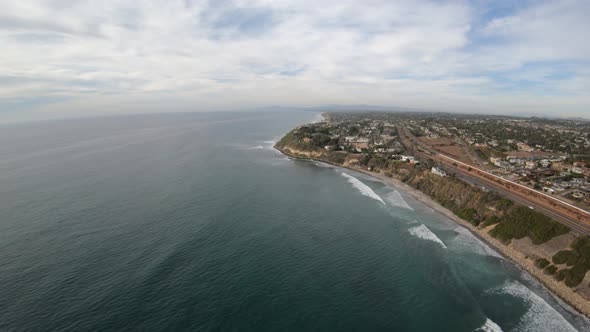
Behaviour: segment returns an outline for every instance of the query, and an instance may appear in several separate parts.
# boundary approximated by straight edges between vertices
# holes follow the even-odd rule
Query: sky
[[[590,0],[539,1],[475,0],[470,1],[416,0],[410,1],[380,0],[349,1],[345,0],[238,0],[234,1],[162,0],[128,1],[0,0],[0,121],[115,114],[253,109],[275,105],[287,107],[315,107],[325,105],[370,105],[458,112],[590,117]]]

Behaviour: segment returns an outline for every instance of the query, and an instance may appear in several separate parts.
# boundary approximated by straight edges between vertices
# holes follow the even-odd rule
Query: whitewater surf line
[[[386,204],[381,197],[377,194],[368,186],[356,178],[350,175],[343,172],[340,174],[349,180],[347,181],[352,184],[362,195],[372,198],[380,202],[384,205]]]

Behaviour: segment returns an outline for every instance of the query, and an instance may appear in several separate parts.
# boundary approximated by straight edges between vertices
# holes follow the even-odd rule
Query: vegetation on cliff
[[[338,139],[333,139],[328,135],[328,131],[322,127],[308,126],[301,126],[289,132],[276,143],[276,146],[280,148],[289,147],[295,148],[301,150],[312,151],[318,149],[322,149],[327,145],[333,145],[338,143]]]
[[[515,206],[505,215],[504,220],[497,225],[490,233],[493,236],[506,243],[513,238],[520,239],[527,236],[532,239],[533,244],[540,244],[546,242],[552,238],[569,232],[569,228],[540,213],[523,206]]]
[[[553,263],[557,265],[565,264],[567,266],[572,268],[563,268],[557,272],[556,279],[560,280],[564,280],[565,284],[570,287],[574,287],[578,285],[582,282],[587,271],[590,270],[590,237],[584,237],[582,238],[578,238],[571,244],[572,250],[562,250],[555,254],[552,258]]]
[[[513,239],[530,238],[534,244],[541,244],[556,236],[569,232],[569,228],[536,211],[523,206],[517,205],[493,192],[484,191],[452,177],[448,178],[443,178],[416,170],[414,175],[407,178],[407,183],[430,196],[442,205],[448,208],[461,218],[476,226],[484,226],[497,225],[490,231],[491,235],[505,243],[509,243]]]

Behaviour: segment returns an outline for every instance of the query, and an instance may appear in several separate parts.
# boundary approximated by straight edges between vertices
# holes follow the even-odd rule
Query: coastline
[[[272,146],[278,151],[290,158],[301,160],[318,162],[332,166],[346,169],[361,173],[379,180],[387,185],[401,189],[418,201],[426,205],[461,226],[467,229],[475,236],[481,240],[508,260],[512,262],[525,271],[541,284],[552,294],[566,303],[579,314],[588,319],[590,318],[590,302],[564,284],[555,280],[552,276],[546,275],[534,265],[534,259],[530,258],[525,254],[510,246],[505,245],[493,237],[488,232],[489,228],[485,229],[481,229],[460,218],[451,211],[444,207],[427,195],[396,178],[389,177],[381,173],[377,173],[358,168],[350,167],[313,158],[293,155],[276,146]]]

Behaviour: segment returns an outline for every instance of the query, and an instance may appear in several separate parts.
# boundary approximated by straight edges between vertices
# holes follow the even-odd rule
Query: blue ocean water
[[[291,160],[272,149],[273,142],[295,125],[311,121],[316,113],[273,112],[149,115],[51,121],[0,126],[0,330],[31,331],[176,331],[559,331],[588,330],[588,322],[545,291],[543,287],[457,225],[401,191],[361,174],[311,162]]]

